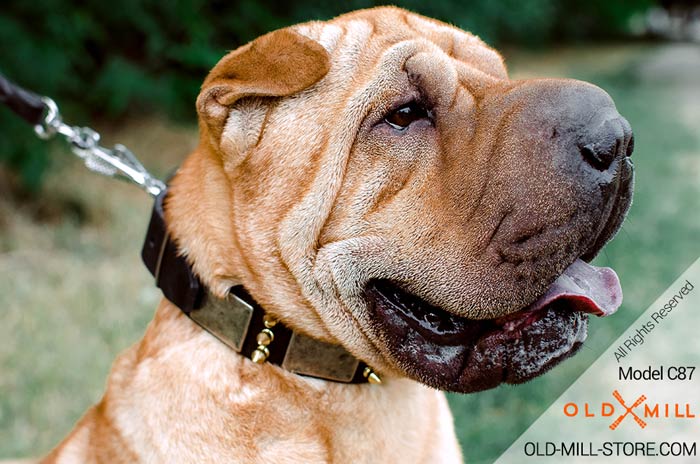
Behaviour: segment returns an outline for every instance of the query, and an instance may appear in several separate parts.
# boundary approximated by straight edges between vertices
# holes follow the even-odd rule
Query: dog
[[[560,79],[509,80],[502,57],[477,37],[451,26],[391,6],[348,13],[327,22],[311,22],[271,32],[226,55],[207,76],[197,100],[201,142],[170,181],[162,213],[168,240],[206,293],[206,302],[179,303],[183,283],[164,282],[175,264],[164,264],[164,244],[150,243],[158,258],[151,262],[165,295],[142,340],[115,360],[103,399],[88,411],[65,440],[43,460],[49,463],[96,462],[340,462],[462,462],[444,391],[471,392],[532,379],[574,353],[585,339],[588,314],[607,316],[619,307],[622,295],[615,272],[587,264],[620,227],[632,200],[632,130],[605,92],[589,83]]]

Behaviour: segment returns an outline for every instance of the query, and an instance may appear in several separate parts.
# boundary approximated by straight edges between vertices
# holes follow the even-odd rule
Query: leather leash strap
[[[40,124],[43,119],[46,107],[42,97],[19,86],[11,82],[4,76],[0,73],[0,103],[4,104],[11,110],[31,125],[35,125]]]

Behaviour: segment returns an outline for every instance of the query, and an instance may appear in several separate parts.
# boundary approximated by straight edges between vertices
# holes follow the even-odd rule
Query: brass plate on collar
[[[225,344],[236,351],[240,352],[253,316],[253,307],[232,293],[224,299],[218,298],[209,293],[203,307],[188,314],[190,318]]]
[[[353,378],[359,364],[359,360],[346,351],[342,346],[322,342],[293,332],[284,360],[282,364],[283,369],[299,374],[333,380],[341,382],[350,382]]]

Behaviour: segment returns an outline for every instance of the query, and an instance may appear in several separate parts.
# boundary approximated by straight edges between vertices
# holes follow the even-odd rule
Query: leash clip
[[[34,126],[34,131],[38,137],[44,140],[50,140],[58,132],[63,123],[56,103],[49,97],[42,96],[40,98],[46,109],[46,114],[41,122]]]
[[[56,103],[50,97],[40,97],[46,108],[46,114],[41,122],[34,126],[35,134],[45,140],[53,138],[56,134],[60,134],[70,143],[72,152],[83,160],[84,165],[90,170],[108,177],[119,178],[128,181],[137,185],[148,193],[155,197],[165,190],[165,186],[163,182],[152,176],[129,149],[123,145],[117,143],[111,150],[99,145],[100,134],[91,128],[87,127],[70,126],[63,122]]]

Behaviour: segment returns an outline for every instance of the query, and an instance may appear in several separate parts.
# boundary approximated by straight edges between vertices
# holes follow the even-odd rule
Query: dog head
[[[587,313],[609,314],[620,305],[621,295],[615,272],[587,264],[617,231],[630,204],[632,188],[632,132],[606,93],[591,84],[569,80],[509,80],[502,58],[479,39],[456,28],[395,8],[380,8],[343,15],[331,21],[307,23],[268,34],[224,57],[206,79],[197,103],[202,141],[172,181],[166,212],[171,232],[205,284],[222,297],[231,285],[242,282],[260,304],[292,328],[315,338],[340,344],[381,373],[407,376],[437,388],[465,392],[529,380],[576,351],[586,336]]]

